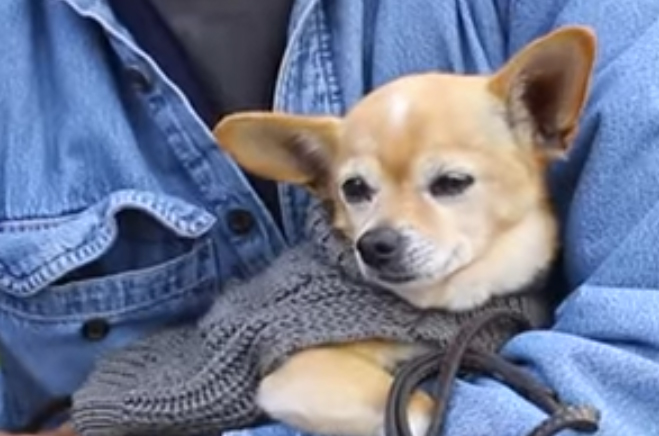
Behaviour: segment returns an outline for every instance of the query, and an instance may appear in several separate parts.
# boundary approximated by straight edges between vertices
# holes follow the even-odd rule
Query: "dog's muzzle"
[[[398,265],[401,261],[404,250],[405,240],[402,234],[398,231],[390,227],[379,227],[370,230],[363,234],[356,243],[357,250],[364,264],[377,271],[381,271]]]

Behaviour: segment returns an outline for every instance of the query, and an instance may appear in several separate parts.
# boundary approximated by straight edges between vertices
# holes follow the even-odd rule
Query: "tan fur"
[[[215,134],[221,147],[246,169],[267,178],[304,185],[316,195],[333,202],[336,226],[355,242],[372,227],[385,224],[410,235],[410,244],[425,256],[422,263],[408,265],[415,278],[403,284],[386,285],[415,306],[465,310],[480,306],[492,296],[518,290],[551,262],[557,249],[556,225],[548,199],[544,179],[546,166],[553,158],[563,155],[576,133],[578,119],[586,99],[595,55],[595,37],[588,28],[570,27],[556,31],[530,44],[492,76],[463,76],[431,73],[407,76],[387,84],[361,100],[344,118],[299,116],[277,113],[247,113],[230,116],[216,127]],[[372,340],[340,346],[326,346],[299,352],[262,381],[257,402],[271,416],[308,432],[354,436],[373,436],[381,433],[386,396],[392,380],[390,372],[396,364],[424,351],[417,347]],[[428,188],[434,178],[447,172],[467,174],[475,179],[473,185],[455,197],[431,195]],[[374,187],[373,199],[357,206],[348,204],[339,192],[344,179],[357,175]],[[433,403],[427,395],[417,391],[409,410],[415,436],[425,433]]]

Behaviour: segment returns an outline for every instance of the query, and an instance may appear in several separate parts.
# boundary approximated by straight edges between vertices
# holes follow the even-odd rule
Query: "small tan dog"
[[[492,76],[465,76],[429,73],[404,77],[379,88],[360,102],[343,118],[294,116],[280,113],[241,113],[226,118],[214,130],[219,143],[245,169],[266,178],[302,185],[333,205],[335,226],[353,241],[364,277],[379,283],[417,307],[467,311],[486,302],[490,297],[520,290],[551,262],[557,249],[557,232],[544,178],[548,162],[564,153],[573,139],[588,91],[595,55],[596,38],[589,29],[577,26],[560,29],[530,44]],[[384,409],[394,366],[420,352],[416,347],[372,341],[310,349],[297,353],[261,383],[257,402],[271,417],[312,433],[358,436],[372,436],[382,433]],[[412,400],[409,414],[415,436],[422,436],[427,428],[432,400],[419,390]]]

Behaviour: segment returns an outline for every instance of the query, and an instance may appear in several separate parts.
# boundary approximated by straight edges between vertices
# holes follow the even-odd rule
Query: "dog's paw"
[[[435,406],[435,402],[428,394],[418,389],[412,396],[408,411],[408,421],[411,433],[414,436],[426,436],[431,422],[431,417]],[[382,425],[379,430],[377,436],[387,436],[385,427]]]
[[[414,436],[426,436],[428,429],[430,425],[430,413],[410,413],[408,422],[410,427],[411,434]],[[379,429],[376,436],[388,436],[384,423]]]
[[[430,425],[430,415],[426,413],[420,413],[422,414],[411,415],[409,420],[410,424],[410,429],[413,436],[426,436],[427,432]]]

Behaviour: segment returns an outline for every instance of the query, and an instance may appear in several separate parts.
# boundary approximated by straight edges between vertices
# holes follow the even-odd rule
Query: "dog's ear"
[[[340,122],[338,118],[318,116],[299,116],[268,112],[244,112],[231,115],[223,119],[212,131],[219,145],[241,166],[247,171],[267,179],[303,185],[315,191],[322,187],[330,175],[331,167],[338,140]]]
[[[580,26],[569,26],[557,30],[533,42],[519,52],[494,75],[489,84],[489,90],[505,104],[507,119],[516,134],[522,135],[523,141],[529,141],[551,155],[562,155],[570,145],[576,134],[580,116],[587,97],[596,53],[596,39],[594,34],[589,28]]]

